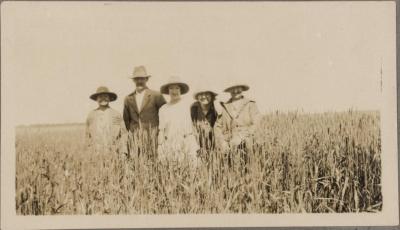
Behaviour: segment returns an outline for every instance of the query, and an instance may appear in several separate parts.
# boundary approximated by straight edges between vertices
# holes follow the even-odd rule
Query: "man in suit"
[[[149,89],[146,85],[147,82],[151,76],[147,74],[146,70],[144,66],[139,66],[134,68],[133,75],[130,77],[136,85],[135,91],[126,97],[124,101],[124,106],[123,117],[126,128],[129,132],[130,139],[129,137],[128,147],[130,150],[137,149],[141,152],[152,152],[154,153],[157,146],[156,140],[157,140],[159,120],[159,108],[166,103],[164,98],[161,93]]]

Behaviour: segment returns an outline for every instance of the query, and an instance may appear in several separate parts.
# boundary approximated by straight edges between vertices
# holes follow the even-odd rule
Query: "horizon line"
[[[265,115],[276,114],[292,114],[294,113],[302,115],[314,115],[330,113],[339,113],[360,112],[380,112],[380,110],[378,109],[360,109],[348,108],[350,109],[343,110],[339,110],[333,111],[335,110],[319,111],[305,111],[300,109],[294,110],[275,110],[263,113],[264,117]],[[46,126],[66,126],[77,125],[75,126],[85,125],[85,121],[77,121],[75,122],[69,122],[47,123],[39,123],[23,124],[19,124],[15,126],[16,128],[25,127]]]

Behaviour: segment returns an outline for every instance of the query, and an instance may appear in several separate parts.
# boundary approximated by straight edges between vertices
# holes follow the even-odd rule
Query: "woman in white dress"
[[[188,158],[191,161],[197,161],[197,152],[199,149],[196,139],[190,115],[190,102],[180,96],[186,94],[189,90],[189,86],[181,81],[180,81],[178,77],[171,77],[168,83],[163,85],[159,91],[163,94],[168,94],[170,98],[169,102],[161,107],[159,111],[159,120],[158,151],[159,159],[176,160],[180,161]]]

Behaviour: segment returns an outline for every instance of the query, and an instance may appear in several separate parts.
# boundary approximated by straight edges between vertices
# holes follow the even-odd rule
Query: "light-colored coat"
[[[121,143],[120,141],[124,138],[126,131],[122,117],[117,111],[111,108],[108,108],[105,110],[96,109],[90,112],[87,118],[86,123],[86,138],[87,146],[91,148],[97,152],[102,151],[107,151],[111,149],[121,149]]]
[[[221,114],[218,119],[215,126],[215,133],[216,137],[217,145],[223,146],[228,144],[230,146],[237,146],[244,141],[248,141],[252,138],[258,123],[261,119],[261,115],[259,111],[255,102],[244,98],[233,101],[229,101],[225,103],[221,103],[222,107]]]

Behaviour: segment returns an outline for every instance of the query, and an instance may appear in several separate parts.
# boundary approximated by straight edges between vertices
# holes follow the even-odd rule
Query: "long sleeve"
[[[165,140],[165,133],[166,123],[165,119],[166,119],[163,109],[161,108],[159,111],[159,124],[158,141],[158,145],[162,145]]]
[[[221,115],[224,109],[223,110],[222,103],[224,102],[219,101],[215,101],[213,102],[215,111],[219,117]]]
[[[126,129],[124,120],[120,114],[116,111],[115,110],[113,117],[113,126],[117,129],[116,136],[117,139],[122,137],[126,132]]]
[[[190,111],[191,119],[193,123],[196,121],[196,114],[197,116],[196,112],[197,112],[196,108],[196,104],[194,103],[193,103],[190,108]]]
[[[253,102],[249,104],[249,113],[252,121],[252,125],[251,130],[254,134],[256,128],[259,124],[262,118],[258,108],[255,102]]]
[[[226,116],[228,116],[225,111],[222,111],[220,115],[218,117],[215,124],[214,129],[214,133],[215,137],[216,145],[217,148],[226,149],[228,144],[228,137],[226,134],[227,127],[226,122]]]
[[[195,133],[193,131],[193,126],[191,126],[191,129],[192,131],[186,135],[185,140],[185,144],[188,148],[188,151],[191,155],[196,156],[196,154],[199,149],[200,148],[198,143],[197,140]]]
[[[92,136],[90,129],[92,113],[89,113],[89,114],[86,120],[85,138],[86,145],[89,146],[91,144],[91,140]]]
[[[126,134],[127,130],[124,119],[122,117],[121,119],[120,125],[121,129],[121,134]]]
[[[127,130],[125,126],[125,123],[124,119],[121,118],[120,127],[120,133],[119,146],[120,152],[127,154],[128,153],[127,144],[128,138],[128,134]]]
[[[127,97],[124,102],[123,119],[125,126],[125,127],[128,132],[130,128],[130,119],[131,121],[130,115],[128,101]]]
[[[193,125],[192,118],[191,114],[188,114],[187,112],[183,114],[186,114],[184,121],[181,122],[185,123],[183,125],[185,126],[184,143],[186,147],[188,152],[191,157],[196,158],[197,154],[197,152],[200,148],[200,147],[197,140],[195,126]]]
[[[166,101],[163,95],[161,94],[157,96],[156,103],[157,108],[160,109],[165,103],[166,105]]]

